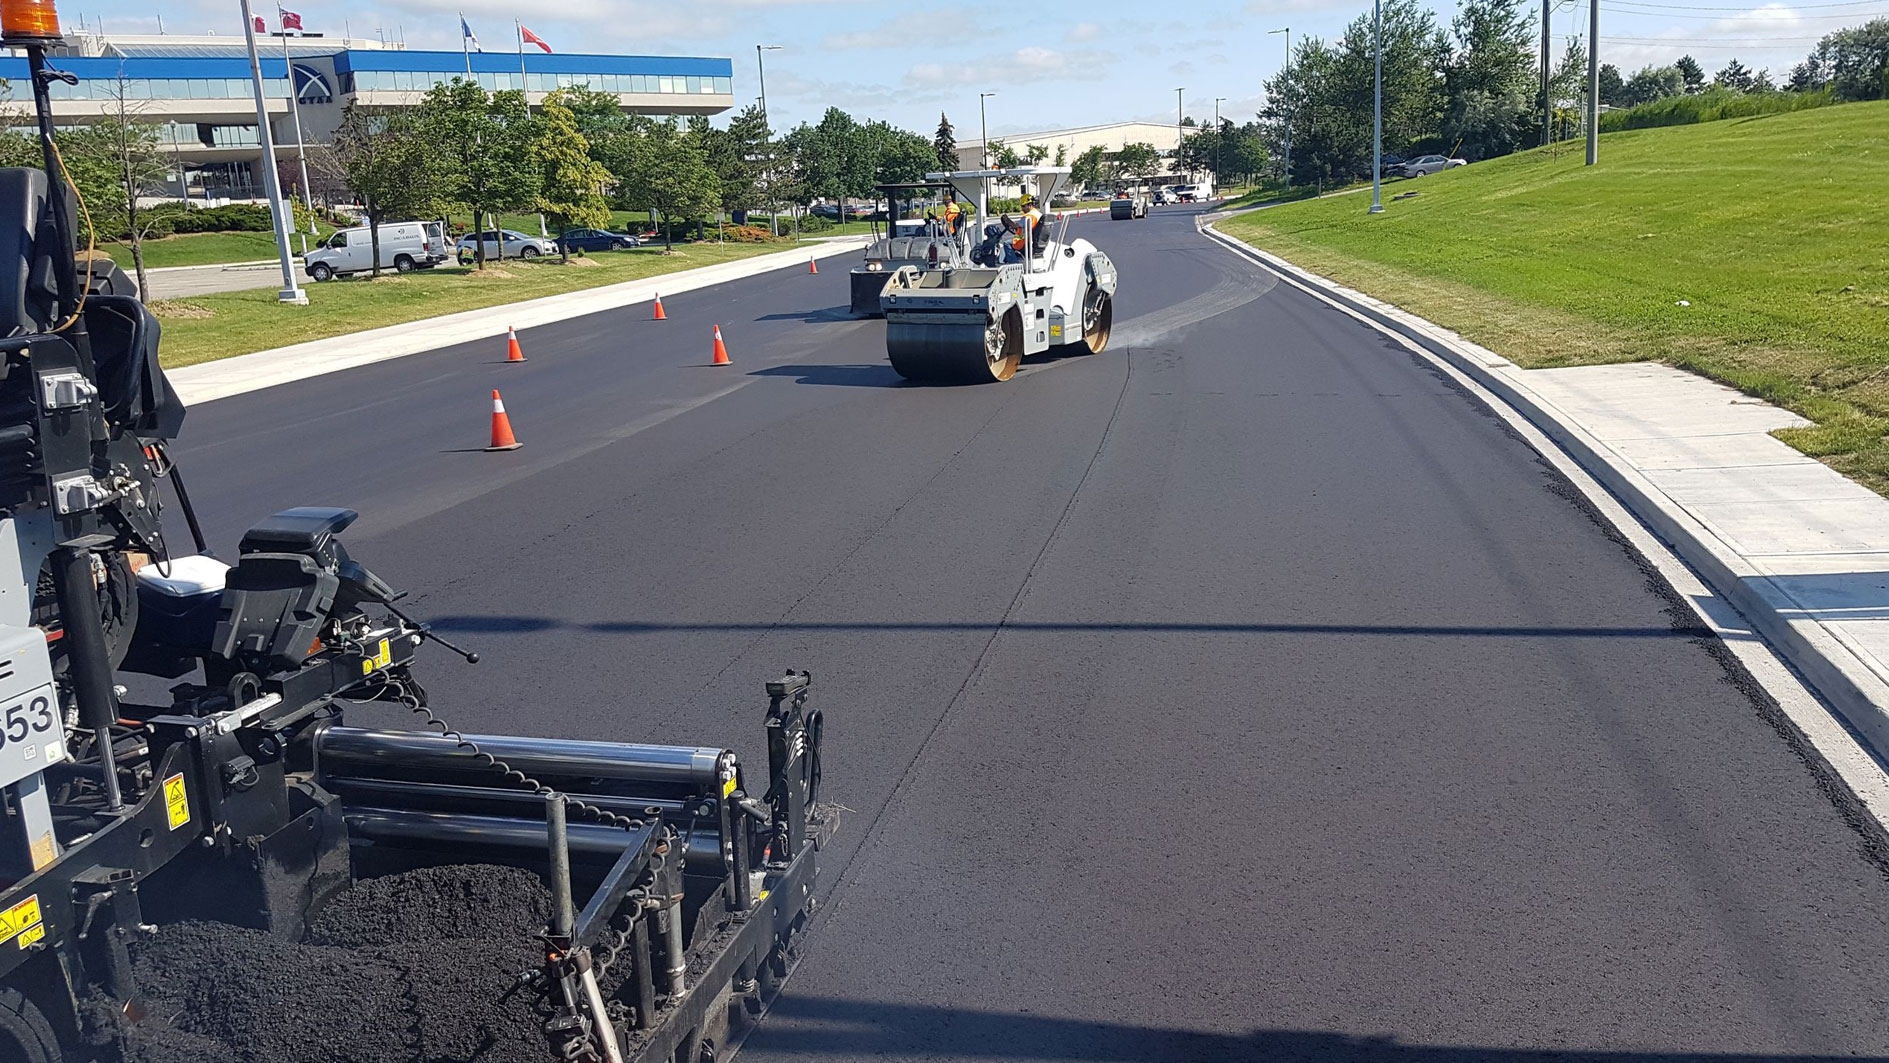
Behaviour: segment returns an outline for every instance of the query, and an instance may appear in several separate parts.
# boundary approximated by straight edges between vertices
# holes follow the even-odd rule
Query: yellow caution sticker
[[[362,660],[362,670],[364,676],[372,673],[375,667],[375,661],[371,656]]]
[[[0,945],[7,942],[42,923],[42,914],[36,893],[0,913]]]
[[[385,668],[391,665],[391,651],[389,639],[384,638],[379,640],[378,651],[375,657],[375,662],[378,667]]]
[[[183,774],[179,773],[166,778],[163,785],[169,828],[174,831],[188,823],[190,819],[187,790]]]
[[[1050,328],[1050,332],[1053,337],[1060,337],[1062,334],[1062,326],[1058,325],[1052,325]]]
[[[725,799],[732,794],[736,787],[736,778],[731,776],[724,780],[722,788],[722,795]]]
[[[44,939],[45,935],[45,927],[43,922],[31,927],[21,933],[18,938],[18,948],[24,950]]]

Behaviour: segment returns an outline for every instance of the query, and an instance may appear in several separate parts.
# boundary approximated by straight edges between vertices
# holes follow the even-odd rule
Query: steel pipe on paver
[[[344,816],[351,838],[395,845],[447,846],[470,854],[482,849],[500,849],[544,854],[546,847],[545,821],[496,816],[362,806],[346,808]],[[572,855],[614,860],[638,835],[618,827],[574,822],[567,824],[568,848]],[[718,834],[712,830],[689,829],[677,824],[679,833],[685,840],[685,865],[693,873],[723,873]]]
[[[529,819],[543,806],[543,798],[535,792],[456,784],[324,775],[320,784],[340,797],[346,807],[365,806],[435,812],[467,812]],[[653,809],[673,825],[686,821],[703,802],[660,798],[585,793],[575,798],[605,810],[640,819]]]
[[[510,736],[466,735],[480,749],[526,775],[594,778],[688,785],[709,792],[717,783],[718,764],[733,753],[713,747],[682,747]],[[354,775],[417,780],[481,769],[469,751],[448,738],[427,732],[329,726],[317,735],[316,756],[324,775],[349,776]]]

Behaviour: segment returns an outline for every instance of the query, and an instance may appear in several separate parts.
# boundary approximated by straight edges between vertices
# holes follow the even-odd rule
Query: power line
[[[1771,45],[1801,43],[1814,43],[1824,39],[1819,37],[1716,38],[1706,39],[1602,36],[1601,41],[1612,43],[1653,44],[1693,47],[1750,47],[1756,45]]]
[[[1667,10],[1726,11],[1739,12],[1748,12],[1753,9],[1748,5],[1736,6],[1687,5],[1654,3],[1647,0],[1611,0],[1610,6]],[[1844,0],[1841,2],[1791,5],[1791,10],[1803,10],[1869,6],[1882,0]]]
[[[1736,15],[1689,15],[1637,10],[1617,7],[1612,4],[1603,4],[1603,10],[1623,15],[1634,15],[1652,18],[1715,21],[1752,21],[1754,25],[1760,25],[1764,21],[1748,13],[1744,16]],[[1889,16],[1889,10],[1836,14],[1795,16],[1791,21],[1832,20],[1854,19]]]

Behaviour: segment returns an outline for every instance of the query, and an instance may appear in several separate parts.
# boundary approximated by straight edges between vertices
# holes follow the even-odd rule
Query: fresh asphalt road
[[[668,299],[666,323],[635,307],[522,332],[528,364],[503,365],[500,339],[369,366],[193,408],[179,452],[215,541],[227,554],[247,521],[289,504],[344,504],[363,511],[349,548],[487,659],[473,668],[433,650],[424,677],[442,714],[467,729],[730,745],[763,765],[761,681],[785,667],[810,668],[827,717],[827,794],[850,809],[822,863],[826,902],[797,971],[743,1060],[1616,1060],[1889,1056],[1889,881],[1865,834],[1660,585],[1497,418],[1399,347],[1198,236],[1187,211],[1135,222],[1077,221],[1121,266],[1116,344],[1102,355],[1037,364],[1003,387],[905,386],[884,363],[881,322],[844,320],[845,273],[785,271]],[[524,450],[485,454],[489,388],[502,387]],[[718,322],[736,365],[706,366]],[[397,709],[374,708],[351,718],[399,722]]]

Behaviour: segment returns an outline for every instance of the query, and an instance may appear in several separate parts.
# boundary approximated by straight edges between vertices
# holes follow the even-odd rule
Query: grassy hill
[[[1658,359],[1691,369],[1797,411],[1818,424],[1778,435],[1875,489],[1889,494],[1889,184],[1889,100],[1702,124],[1605,134],[1600,140],[1600,166],[1584,167],[1580,145],[1533,151],[1386,187],[1384,215],[1368,216],[1368,193],[1282,205],[1225,221],[1223,231],[1444,325],[1528,367]],[[1389,197],[1410,190],[1421,194],[1398,202]]]

